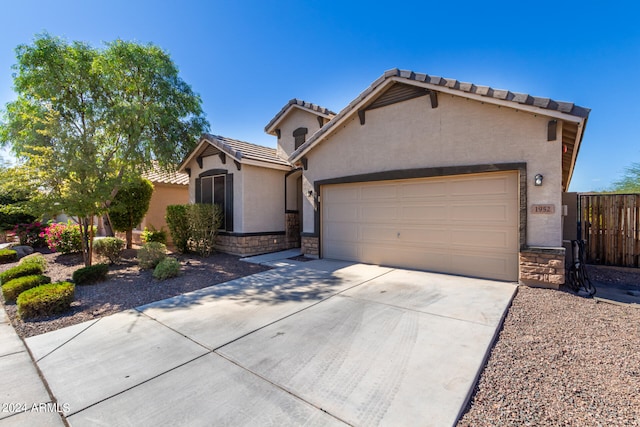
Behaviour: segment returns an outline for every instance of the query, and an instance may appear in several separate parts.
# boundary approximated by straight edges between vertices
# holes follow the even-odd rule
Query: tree
[[[33,209],[29,202],[32,197],[32,193],[33,189],[29,189],[26,184],[24,172],[19,166],[7,167],[3,165],[0,168],[0,232],[8,231],[13,229],[15,225],[22,223],[30,223],[36,219]]]
[[[199,136],[209,128],[203,116],[200,97],[178,76],[178,70],[166,52],[151,44],[145,45],[117,40],[97,49],[80,42],[71,42],[45,34],[36,36],[33,45],[18,45],[14,81],[17,99],[7,104],[0,127],[0,143],[10,143],[15,154],[32,173],[41,191],[42,201],[78,218],[82,233],[85,265],[91,265],[93,218],[105,212],[123,183],[145,170],[155,161],[164,169],[172,170],[196,144]]]
[[[148,210],[154,187],[149,180],[140,177],[122,186],[116,195],[113,199],[109,208],[109,218],[114,229],[118,231],[126,232],[126,244],[127,249],[132,249],[132,230],[141,222]]]
[[[614,182],[612,190],[617,193],[640,193],[640,163],[632,163],[630,167],[626,168],[623,178],[615,182]]]

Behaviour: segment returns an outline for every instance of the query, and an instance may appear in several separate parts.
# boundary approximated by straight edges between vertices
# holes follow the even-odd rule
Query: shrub
[[[132,231],[135,226],[140,223],[148,211],[154,187],[150,181],[142,177],[138,177],[126,183],[118,190],[109,207],[109,217],[114,229],[118,231],[126,232],[126,241],[128,250],[132,248]]]
[[[0,274],[0,284],[4,284],[11,280],[16,278],[25,276],[41,274],[44,272],[44,268],[40,264],[30,263],[17,265],[1,273]]]
[[[22,318],[26,318],[43,316],[47,316],[69,310],[74,298],[75,288],[74,284],[67,282],[58,282],[56,283],[41,285],[23,292],[17,297],[18,315]]]
[[[51,280],[48,276],[40,275],[30,275],[13,279],[9,281],[1,287],[4,299],[8,302],[14,302],[21,293],[29,289],[51,282]]]
[[[32,223],[24,223],[16,225],[14,229],[14,232],[19,239],[21,245],[25,245],[37,248],[46,246],[43,234],[46,228],[46,225],[39,222],[34,222]]]
[[[33,264],[41,266],[42,270],[45,271],[47,266],[47,261],[45,257],[40,253],[35,252],[20,259],[19,264],[20,265]]]
[[[13,262],[17,260],[17,253],[15,250],[7,249],[0,249],[0,264],[8,263]]]
[[[82,242],[80,229],[79,225],[71,223],[69,220],[66,224],[62,223],[53,223],[46,228],[42,235],[45,240],[47,245],[52,251],[59,252],[63,254],[77,253],[82,251]]]
[[[119,261],[122,251],[126,243],[121,239],[114,237],[104,237],[106,238],[96,239],[93,244],[93,248],[97,254],[108,258],[111,264],[114,264]]]
[[[162,260],[166,258],[166,245],[158,242],[151,242],[143,245],[138,251],[137,257],[138,257],[140,267],[143,269],[148,269],[155,268]]]
[[[106,279],[109,267],[108,264],[100,263],[102,264],[96,264],[86,267],[84,267],[74,271],[72,278],[73,282],[77,285],[87,285],[95,283]]]
[[[164,280],[170,278],[178,276],[180,273],[180,262],[174,258],[168,257],[159,262],[155,268],[153,272],[153,277],[160,280]]]
[[[189,221],[191,225],[190,241],[194,251],[204,257],[208,256],[213,252],[215,240],[217,232],[221,225],[223,217],[223,212],[219,205],[203,204],[194,204],[189,206]]]
[[[188,205],[171,205],[167,206],[165,219],[167,223],[173,244],[180,253],[186,253],[188,250],[188,246],[190,235],[190,226],[188,212]]]
[[[141,239],[143,243],[157,242],[165,244],[167,243],[167,232],[162,227],[160,231],[156,229],[152,226],[150,231],[145,227],[144,231],[141,234]]]

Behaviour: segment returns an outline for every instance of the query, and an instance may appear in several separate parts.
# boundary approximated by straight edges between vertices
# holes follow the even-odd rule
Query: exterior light
[[[535,186],[542,186],[543,180],[543,175],[541,174],[536,174],[535,177]]]
[[[308,197],[312,197],[313,195],[313,190],[309,190],[307,194],[308,194]]]

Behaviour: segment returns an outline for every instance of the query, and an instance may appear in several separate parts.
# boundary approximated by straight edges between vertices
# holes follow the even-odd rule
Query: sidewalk
[[[64,419],[56,411],[56,405],[52,400],[39,374],[25,345],[9,322],[4,307],[0,306],[0,375],[3,385],[0,391],[0,426],[66,426]]]

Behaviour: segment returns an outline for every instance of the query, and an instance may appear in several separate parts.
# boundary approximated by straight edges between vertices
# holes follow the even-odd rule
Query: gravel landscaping
[[[478,383],[468,409],[457,426],[640,426],[640,306],[611,304],[581,297],[564,291],[520,287]],[[589,266],[590,276],[597,280],[597,287],[616,285],[640,289],[640,270]]]
[[[17,317],[17,308],[15,304],[5,304],[6,312],[18,334],[24,338],[44,333],[160,300],[266,270],[270,268],[242,261],[239,257],[227,254],[217,253],[207,258],[202,258],[196,255],[188,255],[176,256],[182,265],[180,276],[162,281],[152,278],[152,270],[140,270],[135,259],[135,250],[129,250],[124,252],[125,258],[117,264],[111,266],[107,280],[93,285],[76,286],[75,299],[70,312],[46,318],[24,321]],[[47,253],[48,268],[45,274],[55,281],[70,280],[74,270],[83,266],[81,255],[63,255],[55,253]],[[17,263],[0,265],[0,271],[4,271]],[[106,262],[106,260],[94,260],[94,262]]]

